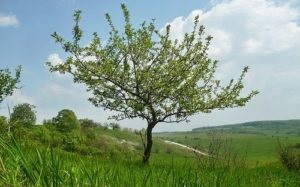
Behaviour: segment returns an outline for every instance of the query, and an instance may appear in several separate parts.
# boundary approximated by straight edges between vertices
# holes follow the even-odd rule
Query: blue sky
[[[54,117],[59,110],[66,108],[73,109],[79,118],[88,117],[100,122],[105,122],[110,113],[100,108],[96,108],[86,100],[90,94],[85,91],[84,85],[73,84],[71,76],[66,75],[62,76],[55,73],[50,74],[45,64],[46,60],[55,63],[61,63],[67,56],[49,35],[55,31],[67,38],[71,38],[71,30],[73,25],[72,16],[75,10],[82,10],[82,20],[81,24],[85,34],[84,43],[88,43],[92,32],[97,31],[103,40],[107,39],[108,27],[103,14],[110,13],[115,24],[118,28],[122,28],[123,20],[120,8],[120,3],[125,3],[129,8],[133,25],[138,26],[141,22],[156,19],[156,28],[163,28],[167,23],[172,25],[172,37],[180,39],[184,33],[191,30],[194,16],[200,15],[201,23],[207,27],[206,32],[214,37],[210,50],[211,58],[219,60],[219,65],[217,77],[225,81],[238,76],[243,66],[250,66],[250,71],[245,80],[246,91],[257,89],[261,93],[245,107],[214,112],[210,114],[200,114],[192,117],[190,123],[170,124],[159,124],[155,131],[178,130],[187,130],[201,126],[207,126],[258,120],[285,119],[291,119],[300,118],[300,30],[300,4],[298,0],[191,0],[187,1],[175,0],[158,0],[146,1],[132,0],[128,1],[80,0],[0,0],[0,69],[8,67],[12,69],[19,65],[23,67],[21,89],[15,92],[13,96],[9,97],[1,104],[0,115],[7,115],[6,104],[13,106],[19,103],[28,102],[36,106],[38,121]],[[119,122],[123,127],[140,128],[145,127],[145,122],[138,120],[127,120]]]

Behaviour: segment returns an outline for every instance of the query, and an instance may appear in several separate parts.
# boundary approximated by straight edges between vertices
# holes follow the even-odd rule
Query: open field
[[[194,160],[173,155],[166,157],[158,154],[154,154],[150,165],[143,165],[137,157],[127,157],[121,156],[117,159],[105,159],[97,157],[86,157],[74,154],[49,149],[37,151],[27,150],[25,155],[17,145],[8,146],[1,141],[1,166],[0,168],[1,186],[267,186],[299,186],[299,177],[298,173],[288,171],[277,165],[272,165],[254,168],[240,167],[234,166],[227,168],[202,168]]]
[[[212,138],[219,138],[228,141],[228,144],[232,145],[232,149],[241,156],[245,156],[248,163],[255,164],[266,164],[278,161],[277,148],[278,150],[278,142],[285,144],[295,144],[300,143],[300,120],[292,120],[294,121],[256,122],[242,124],[214,127],[208,128],[208,127],[196,129],[188,132],[168,132],[155,134],[156,137],[184,144],[192,147],[196,147],[203,150],[207,150],[208,147]]]
[[[142,164],[141,159],[143,149],[139,135],[131,131],[106,129],[99,127],[94,128],[95,135],[93,139],[86,137],[88,131],[77,132],[84,140],[72,150],[66,149],[64,142],[59,140],[62,135],[57,132],[51,132],[56,136],[49,139],[48,143],[42,137],[40,141],[37,135],[39,131],[47,132],[41,125],[32,129],[27,129],[26,138],[22,137],[17,141],[8,137],[0,139],[0,186],[152,186],[251,186],[300,186],[300,178],[299,171],[289,171],[280,163],[277,153],[277,141],[279,140],[285,144],[294,144],[299,143],[299,135],[274,135],[270,133],[241,133],[224,131],[215,133],[207,129],[203,131],[163,133],[155,134],[154,143],[151,159],[148,165]],[[164,143],[165,140],[172,141],[200,148],[204,151],[208,151],[212,141],[221,142],[220,146],[214,156],[201,156],[183,148],[175,145]]]

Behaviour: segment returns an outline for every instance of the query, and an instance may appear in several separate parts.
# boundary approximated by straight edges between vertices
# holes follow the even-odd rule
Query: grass
[[[96,157],[87,157],[50,148],[35,150],[37,149],[22,147],[16,140],[6,141],[0,138],[0,186],[256,186],[300,186],[300,180],[299,173],[289,172],[277,164],[253,168],[232,166],[228,167],[205,168],[198,164],[196,159],[189,157],[181,157],[174,155],[170,155],[166,157],[162,154],[154,154],[150,165],[143,165],[138,156],[126,157],[119,155],[118,159],[108,159]]]
[[[101,128],[92,129],[95,134],[94,140],[87,138],[85,132],[75,132],[83,140],[72,153],[65,150],[63,139],[64,135],[57,132],[52,132],[43,127],[37,127],[26,130],[24,136],[18,140],[7,138],[0,138],[0,186],[114,186],[201,186],[206,187],[235,186],[239,187],[248,186],[258,187],[263,186],[287,186],[296,187],[300,186],[300,174],[296,171],[289,171],[279,163],[277,152],[277,141],[279,140],[284,144],[294,144],[299,143],[300,137],[292,133],[275,133],[274,128],[267,128],[258,123],[260,129],[267,129],[258,132],[255,128],[251,127],[251,132],[236,128],[232,130],[224,130],[220,133],[215,134],[208,130],[202,131],[167,133],[159,133],[155,135],[150,164],[146,165],[142,164],[141,159],[143,151],[139,135],[128,131],[117,131]],[[165,139],[192,146],[198,146],[207,151],[213,147],[213,156],[207,157],[197,155],[182,148],[164,143]],[[102,154],[81,154],[80,149],[93,147],[92,151],[100,152]],[[55,147],[51,140],[56,137]],[[292,132],[290,128],[284,132]],[[128,143],[122,145],[123,140]],[[49,137],[45,138],[48,133]]]
[[[300,143],[300,136],[289,135],[285,134],[275,135],[276,134],[253,133],[241,133],[229,131],[224,131],[221,133],[217,131],[220,135],[224,139],[230,140],[234,151],[242,156],[246,156],[247,162],[252,165],[262,164],[269,164],[278,161],[277,151],[278,145],[278,141],[287,144],[293,144]],[[163,133],[158,133],[154,136],[159,139],[165,139],[184,144],[193,147],[197,147],[206,151],[210,142],[211,138],[209,134],[210,131],[199,132],[195,131],[196,132],[185,132]]]

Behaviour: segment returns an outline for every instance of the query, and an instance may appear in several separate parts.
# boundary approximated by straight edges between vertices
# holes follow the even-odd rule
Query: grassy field
[[[39,151],[33,150],[26,150],[24,153],[20,147],[15,142],[6,143],[1,140],[1,148],[2,146],[0,165],[0,185],[3,186],[299,186],[300,182],[298,173],[294,172],[290,172],[277,165],[272,165],[260,167],[252,168],[233,166],[227,168],[223,167],[211,168],[202,168],[198,165],[196,160],[170,155],[168,158],[157,154],[154,154],[150,165],[142,165],[138,157],[123,157],[121,156],[117,159],[106,159],[95,157],[85,157],[75,154],[62,152],[57,150],[47,149],[43,149]]]
[[[160,139],[173,141],[187,145],[191,147],[196,147],[205,151],[207,151],[210,144],[213,138],[218,138],[224,141],[228,141],[234,152],[241,156],[245,156],[248,163],[252,165],[269,164],[278,161],[278,156],[277,151],[279,142],[283,144],[295,144],[300,143],[300,120],[292,120],[288,121],[279,121],[255,122],[240,124],[207,128],[209,127],[194,129],[193,131],[185,132],[174,132],[156,133],[155,136]]]
[[[216,136],[220,136],[223,140],[229,141],[232,146],[234,152],[236,152],[240,155],[246,156],[247,161],[253,164],[261,164],[274,162],[278,161],[277,150],[279,141],[285,144],[295,144],[300,142],[300,137],[292,136],[280,136],[266,135],[254,134],[226,133],[217,133]],[[156,136],[162,139],[169,140],[187,145],[191,147],[196,147],[202,150],[207,150],[211,140],[211,136],[213,136],[208,133],[198,132],[194,132],[190,133],[189,132],[185,133],[168,133],[156,134]]]
[[[155,134],[154,145],[150,164],[146,165],[141,163],[142,149],[139,135],[132,132],[107,130],[96,128],[95,142],[102,141],[100,154],[81,154],[77,151],[66,151],[61,147],[42,144],[32,140],[15,140],[10,138],[0,139],[0,186],[152,186],[202,186],[206,187],[223,186],[251,186],[255,187],[266,186],[300,186],[300,176],[299,171],[289,171],[280,163],[276,152],[278,139],[282,142],[292,144],[299,143],[299,136],[283,133],[281,135],[263,132],[257,133],[241,133],[226,131],[218,132],[207,129],[188,132],[164,133]],[[169,140],[193,146],[197,146],[207,151],[214,145],[215,155],[210,157],[200,156],[177,146],[166,144],[163,140]],[[32,134],[39,129],[33,129],[30,136],[37,138]]]

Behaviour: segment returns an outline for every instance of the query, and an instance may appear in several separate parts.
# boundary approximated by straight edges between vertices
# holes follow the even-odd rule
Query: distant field
[[[196,128],[191,131],[195,132],[193,131],[200,132],[206,132],[212,130],[219,130],[229,132],[234,132],[244,134],[242,133],[251,134],[262,134],[281,135],[296,136],[300,137],[300,120],[278,120],[276,121],[260,121],[248,122],[244,123],[227,125],[211,127],[206,127]]]
[[[245,156],[248,163],[255,164],[265,164],[278,161],[277,151],[278,147],[278,142],[285,144],[295,144],[300,143],[300,120],[291,120],[289,121],[276,121],[256,122],[252,122],[241,124],[221,126],[208,128],[209,127],[195,129],[189,132],[174,132],[156,133],[155,137],[180,143],[194,147],[203,148],[201,149],[207,150],[212,138],[212,132],[214,132],[215,136],[220,137],[224,140],[230,141],[234,151],[241,156]]]

